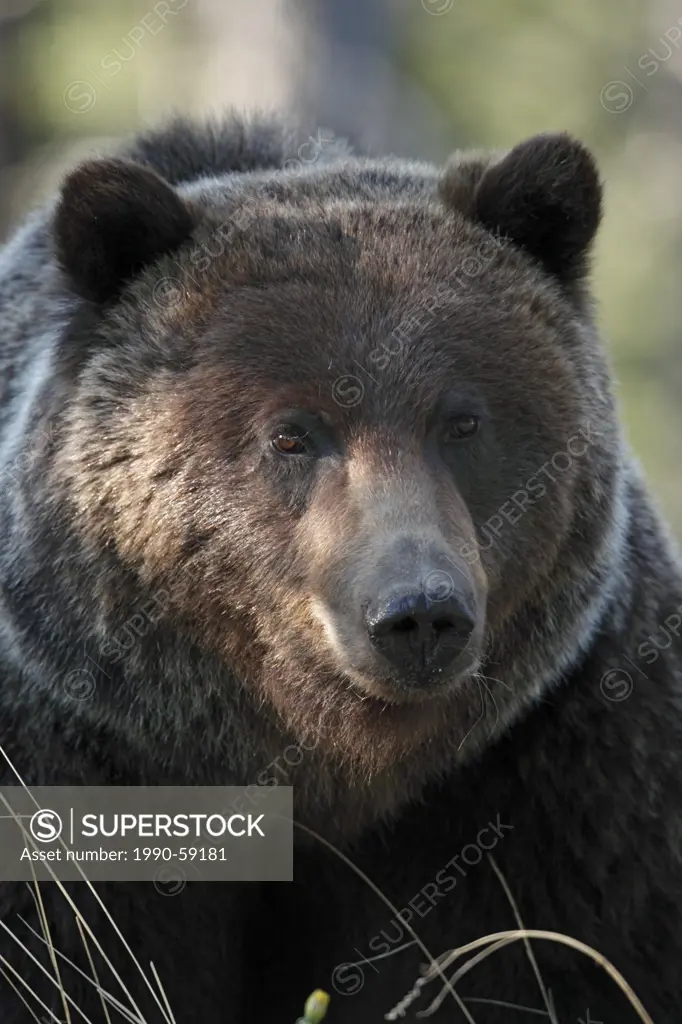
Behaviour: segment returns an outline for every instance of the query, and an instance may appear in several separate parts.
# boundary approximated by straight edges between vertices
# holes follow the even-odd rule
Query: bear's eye
[[[271,440],[271,444],[275,451],[282,455],[298,455],[305,454],[307,450],[305,439],[308,433],[301,433],[293,429],[284,428],[277,431]]]
[[[468,439],[477,433],[479,426],[479,419],[475,416],[466,414],[462,414],[450,418],[445,428],[445,440],[451,442]]]

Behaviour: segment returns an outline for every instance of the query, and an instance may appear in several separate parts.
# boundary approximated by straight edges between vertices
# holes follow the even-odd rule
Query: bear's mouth
[[[392,673],[388,675],[354,669],[347,669],[342,673],[349,689],[359,701],[387,708],[394,707],[427,705],[448,699],[480,670],[482,661],[477,645],[467,645],[459,660],[456,672],[434,670],[431,674]]]

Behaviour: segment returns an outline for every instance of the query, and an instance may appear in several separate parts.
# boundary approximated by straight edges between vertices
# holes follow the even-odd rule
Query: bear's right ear
[[[65,179],[54,216],[53,231],[58,262],[69,277],[78,295],[98,303],[104,303],[116,296],[124,284],[146,265],[163,254],[178,248],[189,237],[194,226],[194,218],[189,207],[170,184],[152,170],[125,160],[110,159],[85,162]]]

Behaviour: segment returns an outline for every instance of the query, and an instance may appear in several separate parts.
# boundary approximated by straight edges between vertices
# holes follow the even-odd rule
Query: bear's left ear
[[[58,262],[69,277],[78,294],[97,303],[103,303],[115,297],[125,283],[146,265],[163,254],[178,248],[189,236],[194,226],[194,218],[189,207],[171,185],[150,169],[125,160],[110,159],[85,162],[65,179],[54,216],[53,231]]]
[[[565,283],[574,282],[585,273],[587,256],[601,219],[602,189],[594,157],[583,145],[566,134],[546,134],[533,137],[515,147],[499,161],[482,168],[467,212],[491,231],[508,238],[540,262],[547,270]],[[446,198],[448,193],[446,180],[441,191]]]

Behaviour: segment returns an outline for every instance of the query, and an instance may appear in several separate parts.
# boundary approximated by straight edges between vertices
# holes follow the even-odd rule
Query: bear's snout
[[[406,696],[452,684],[470,673],[479,656],[485,617],[485,602],[481,587],[466,564],[461,564],[440,531],[399,531],[372,538],[373,558],[365,561],[366,570],[356,578],[355,599],[360,610],[359,635],[365,654],[355,661],[355,668],[379,682],[383,691],[398,699],[401,689]]]

